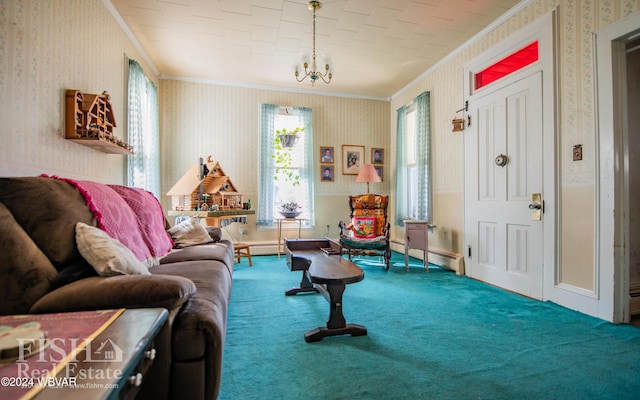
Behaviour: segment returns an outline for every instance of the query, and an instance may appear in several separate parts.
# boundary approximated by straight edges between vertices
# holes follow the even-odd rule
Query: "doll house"
[[[189,169],[166,194],[171,197],[172,201],[171,209],[175,211],[211,211],[241,209],[243,208],[243,198],[242,194],[238,192],[228,176],[225,173],[218,162],[211,161],[210,156],[206,163],[202,162],[192,165]]]

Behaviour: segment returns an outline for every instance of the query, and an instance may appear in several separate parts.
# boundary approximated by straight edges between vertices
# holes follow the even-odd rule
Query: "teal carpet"
[[[640,399],[640,329],[629,325],[615,325],[548,303],[538,302],[435,267],[426,274],[420,260],[412,259],[409,273],[404,270],[403,255],[394,252],[390,271],[384,271],[376,258],[364,258],[357,262],[365,271],[365,280],[348,286],[342,299],[346,322],[367,326],[368,336],[336,336],[314,343],[305,343],[305,331],[325,324],[329,311],[328,304],[321,294],[284,295],[284,291],[300,283],[301,272],[289,272],[283,256],[253,256],[254,266],[250,269],[245,258],[235,266],[233,291],[229,310],[220,399],[493,399]]]

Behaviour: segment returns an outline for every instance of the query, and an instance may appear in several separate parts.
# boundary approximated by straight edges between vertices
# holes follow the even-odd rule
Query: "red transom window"
[[[519,50],[481,71],[475,74],[475,88],[479,89],[493,82],[527,66],[538,60],[538,42],[536,41]]]

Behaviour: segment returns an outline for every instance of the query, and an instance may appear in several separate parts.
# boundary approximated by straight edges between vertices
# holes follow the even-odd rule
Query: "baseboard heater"
[[[464,261],[464,257],[460,254],[455,253],[433,247],[429,247],[428,258],[429,263],[448,269],[453,270],[457,275],[465,275]],[[392,250],[399,252],[404,254],[404,242],[391,241]],[[421,251],[410,249],[409,254],[410,256],[422,259],[423,255]]]

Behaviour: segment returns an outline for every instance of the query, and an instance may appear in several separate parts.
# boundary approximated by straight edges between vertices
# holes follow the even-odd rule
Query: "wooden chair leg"
[[[240,263],[241,261],[241,257],[245,257],[248,258],[248,262],[250,267],[252,267],[252,262],[250,250],[250,246],[248,244],[242,243],[235,243],[234,246],[235,255],[236,263]]]
[[[246,251],[246,255],[248,259],[249,266],[252,267],[252,262],[250,250],[250,247],[247,247]]]

